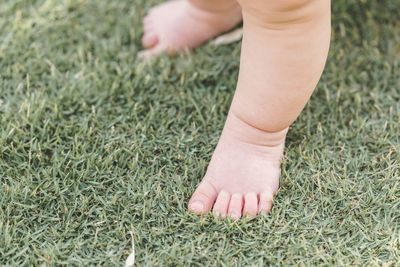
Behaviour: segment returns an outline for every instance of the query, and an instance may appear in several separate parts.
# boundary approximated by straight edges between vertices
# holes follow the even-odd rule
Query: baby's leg
[[[329,47],[330,35],[330,0],[240,0],[243,11],[244,33],[239,78],[235,95],[225,126],[204,178],[189,202],[189,209],[197,213],[208,212],[214,203],[214,212],[223,216],[229,214],[236,219],[244,214],[255,215],[260,211],[267,213],[272,206],[272,197],[279,187],[280,163],[283,152],[285,139],[288,127],[297,117],[307,102],[322,73]]]
[[[144,35],[142,39],[142,44],[147,50],[143,51],[142,55],[146,57],[151,57],[158,54],[163,51],[173,53],[186,48],[193,48],[198,46],[210,39],[226,31],[231,29],[242,20],[241,8],[236,0],[172,0],[152,8],[147,16],[144,20]]]

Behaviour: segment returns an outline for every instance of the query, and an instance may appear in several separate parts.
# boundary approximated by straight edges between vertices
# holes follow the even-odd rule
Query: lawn
[[[212,215],[199,217],[186,211],[187,202],[204,173],[223,126],[234,90],[239,66],[240,42],[218,47],[207,44],[191,52],[172,58],[164,56],[150,63],[141,62],[135,55],[140,51],[141,21],[148,9],[159,1],[131,0],[110,1],[102,0],[1,0],[0,8],[0,266],[122,266],[132,249],[129,231],[133,231],[137,266],[193,266],[338,265],[400,266],[400,43],[399,0],[333,0],[332,43],[326,68],[316,91],[289,133],[282,170],[281,187],[270,214],[251,220],[216,220]]]

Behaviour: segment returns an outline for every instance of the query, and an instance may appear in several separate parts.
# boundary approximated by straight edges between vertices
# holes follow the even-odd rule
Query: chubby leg
[[[142,39],[142,45],[146,48],[141,55],[148,58],[157,55],[162,52],[174,53],[185,48],[193,48],[222,33],[231,29],[242,20],[241,6],[235,0],[172,0],[152,8],[144,20],[144,35]]]
[[[240,0],[243,12],[244,31],[239,78],[236,91],[225,126],[204,178],[189,202],[189,210],[200,214],[208,212],[214,204],[214,212],[223,217],[227,215],[237,219],[245,214],[253,216],[260,212],[268,213],[272,206],[272,197],[279,187],[280,162],[283,153],[285,137],[289,126],[296,119],[311,95],[322,73],[329,48],[330,34],[330,0]]]

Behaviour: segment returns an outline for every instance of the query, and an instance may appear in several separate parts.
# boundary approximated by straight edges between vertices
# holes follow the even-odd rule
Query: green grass
[[[141,21],[147,10],[158,1],[130,0],[117,1],[63,0],[1,0],[0,8],[0,266],[47,266],[76,265],[121,266],[130,252],[130,230],[134,232],[138,266],[177,265],[261,266],[266,265],[343,265],[398,266],[400,262],[400,26],[398,18],[399,0],[333,1],[333,39],[325,72],[313,97],[289,133],[279,192],[272,213],[252,220],[219,221],[210,216],[197,217],[187,212],[185,207],[191,194],[201,179],[224,123],[235,86],[239,63],[240,43],[219,47],[208,45],[174,58],[162,57],[149,65],[135,59],[140,47]]]

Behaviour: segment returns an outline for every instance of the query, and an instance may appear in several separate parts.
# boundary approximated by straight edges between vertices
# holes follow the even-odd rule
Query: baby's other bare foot
[[[242,20],[241,9],[239,5],[234,1],[224,8],[219,7],[215,12],[211,7],[206,10],[194,5],[190,0],[172,0],[152,8],[144,20],[144,35],[142,39],[142,44],[146,49],[140,55],[147,58],[157,55],[164,51],[170,54],[175,53],[186,48],[195,48],[210,39],[217,36],[222,33],[231,29],[235,26]]]

